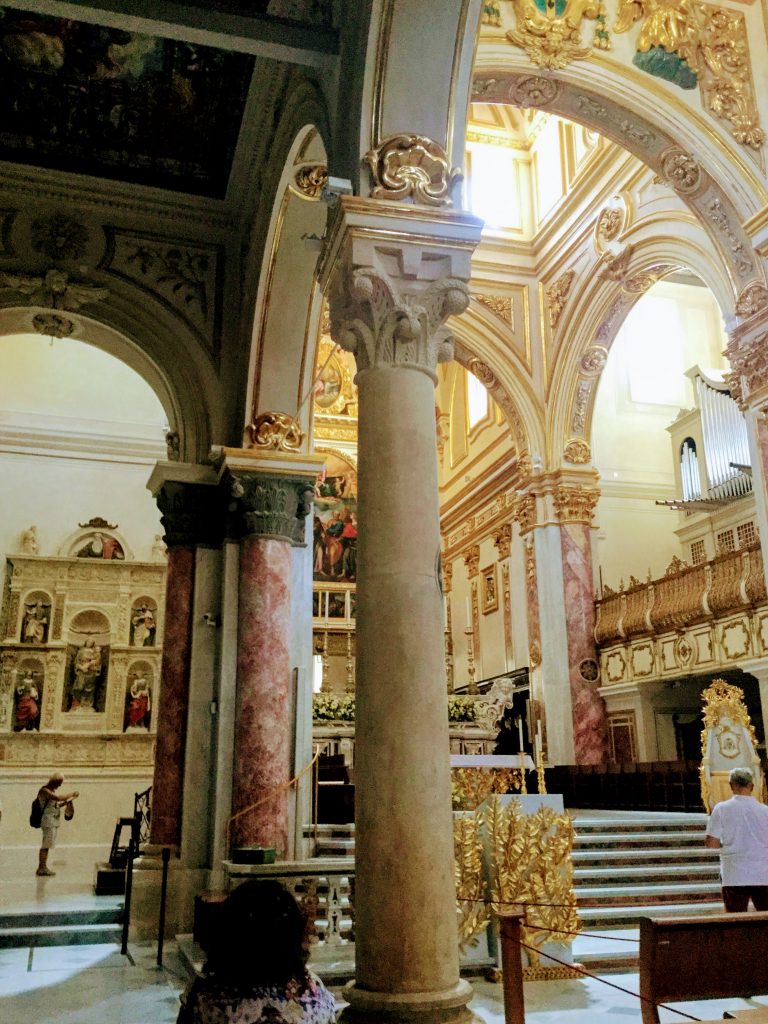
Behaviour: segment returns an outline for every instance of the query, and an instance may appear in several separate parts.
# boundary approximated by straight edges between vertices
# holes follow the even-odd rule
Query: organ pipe
[[[697,401],[700,409],[704,446],[704,454],[709,496],[715,498],[740,497],[752,490],[751,478],[741,471],[732,467],[730,463],[750,464],[746,421],[736,402],[732,399],[725,384],[714,383],[697,373],[696,380]],[[681,449],[681,471],[684,453]],[[697,457],[693,447],[693,458]]]

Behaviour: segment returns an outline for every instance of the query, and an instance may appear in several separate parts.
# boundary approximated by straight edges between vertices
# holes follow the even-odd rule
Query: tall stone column
[[[193,645],[193,624],[195,593],[196,551],[199,546],[214,547],[221,543],[221,521],[216,476],[212,468],[176,463],[160,463],[155,469],[148,484],[158,503],[168,551],[164,634],[155,761],[152,795],[151,843],[164,846],[179,846],[181,841],[188,716],[190,705],[190,679]]]
[[[467,215],[420,210],[409,216],[396,206],[343,196],[331,221],[320,286],[330,283],[331,334],[336,342],[356,355],[359,396],[358,447],[359,538],[357,592],[356,759],[356,979],[345,989],[347,1021],[461,1020],[469,1017],[470,986],[459,977],[444,649],[434,391],[437,361],[452,358],[451,338],[443,323],[467,307],[470,254],[479,239],[480,223]]]
[[[305,519],[310,509],[314,483],[323,458],[252,450],[224,449],[221,472],[238,507],[242,523],[239,564],[239,590],[232,809],[231,846],[274,846],[282,859],[293,849],[293,836],[289,836],[289,802],[293,797],[288,788],[294,767],[293,733],[295,710],[292,676],[293,665],[291,608],[292,546],[305,546]]]

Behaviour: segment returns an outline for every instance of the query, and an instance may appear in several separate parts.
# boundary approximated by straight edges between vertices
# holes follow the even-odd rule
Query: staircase
[[[101,944],[106,943],[120,943],[122,932],[122,907],[111,901],[109,905],[98,909],[80,910],[76,909],[31,911],[27,913],[13,912],[0,914],[0,949],[26,947]]]
[[[719,858],[717,851],[704,848],[706,814],[692,813],[575,811],[576,834],[573,852],[574,882],[582,931],[610,937],[605,939],[582,935],[574,941],[574,958],[588,970],[601,972],[637,969],[640,917],[698,916],[723,913],[719,876]],[[354,825],[319,825],[317,848],[318,856],[354,856]]]

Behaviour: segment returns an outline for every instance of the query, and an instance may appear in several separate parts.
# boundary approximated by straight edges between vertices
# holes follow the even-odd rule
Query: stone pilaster
[[[233,500],[242,533],[240,542],[234,750],[230,846],[274,846],[282,859],[289,854],[293,840],[289,835],[289,801],[294,797],[288,787],[295,766],[292,737],[295,708],[291,671],[296,660],[292,648],[292,548],[305,545],[305,519],[311,509],[314,483],[323,459],[296,454],[223,449],[220,475]]]
[[[333,340],[356,355],[359,400],[358,467],[359,536],[357,589],[356,870],[356,979],[346,988],[347,1021],[469,1019],[470,986],[459,978],[447,722],[434,401],[437,362],[453,355],[445,319],[466,309],[471,253],[479,239],[480,222],[462,214],[404,211],[400,206],[343,196],[332,217],[320,280],[329,297]]]

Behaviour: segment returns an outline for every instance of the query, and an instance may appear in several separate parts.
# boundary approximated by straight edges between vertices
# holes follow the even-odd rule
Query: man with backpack
[[[42,841],[39,853],[39,864],[36,872],[37,876],[52,876],[56,873],[47,867],[49,850],[55,846],[56,835],[60,822],[62,807],[67,805],[80,794],[76,791],[69,794],[59,794],[58,792],[64,780],[63,774],[57,772],[53,774],[46,785],[41,787],[33,803],[30,818],[30,825],[42,828]]]

